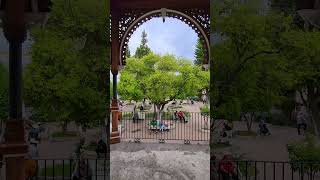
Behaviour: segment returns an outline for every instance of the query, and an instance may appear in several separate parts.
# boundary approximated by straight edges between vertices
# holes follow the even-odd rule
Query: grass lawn
[[[77,137],[78,136],[77,132],[66,132],[64,133],[60,131],[58,131],[53,133],[50,135],[54,138],[58,138],[69,137]]]
[[[45,176],[49,177],[58,176],[63,176],[63,174],[66,178],[67,177],[71,176],[73,169],[70,169],[70,164],[65,162],[64,167],[64,169],[62,164],[56,164],[53,169],[53,166],[51,165],[46,167],[46,169],[42,168],[41,168],[40,172],[40,176]],[[64,171],[64,175],[63,173]]]

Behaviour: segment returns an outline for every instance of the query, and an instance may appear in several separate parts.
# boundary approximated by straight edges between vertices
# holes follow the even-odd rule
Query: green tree
[[[122,99],[128,100],[130,101],[134,101],[139,102],[137,101],[142,101],[144,97],[144,95],[142,91],[139,87],[139,82],[132,76],[131,76],[130,72],[124,71],[121,74],[120,81],[118,89],[118,92]]]
[[[303,172],[310,172],[310,165],[305,164],[301,167],[301,162],[315,162],[320,161],[320,147],[318,143],[317,142],[315,137],[309,134],[307,134],[306,138],[301,142],[296,142],[288,144],[287,149],[289,154],[289,158],[291,162],[291,165],[294,171]],[[320,170],[320,166],[317,164],[313,164],[312,169],[312,174],[310,174],[314,179],[316,172],[317,174]]]
[[[294,84],[292,89],[296,90],[301,98],[303,103],[308,109],[311,116],[311,123],[313,127],[316,134],[319,135],[320,129],[320,75],[319,71],[320,67],[320,32],[318,31],[311,32],[299,30],[293,30],[282,35],[282,42],[283,50],[282,52],[283,58],[287,60],[288,66],[287,70],[291,75],[291,80]]]
[[[126,52],[126,58],[130,58],[131,57],[131,53],[130,52],[129,47],[127,47]]]
[[[109,26],[108,17],[109,11],[108,4],[103,1],[94,0],[89,2],[84,0],[71,0],[68,5],[65,0],[56,0],[53,5],[49,20],[45,28],[33,28],[32,35],[34,42],[32,49],[32,63],[27,66],[25,76],[25,89],[24,93],[27,105],[32,107],[37,113],[41,114],[48,120],[61,122],[65,130],[67,122],[74,121],[85,129],[105,119],[109,101],[109,87],[105,82],[110,79],[109,75],[110,67],[108,61],[109,48],[105,46],[110,45],[108,35],[106,30]]]
[[[205,50],[203,46],[203,43],[200,38],[198,38],[195,52],[195,57],[196,59],[194,63],[197,65],[202,65],[205,59]]]
[[[137,58],[141,58],[149,54],[151,51],[147,44],[148,42],[147,37],[147,33],[144,31],[143,30],[141,37],[142,37],[140,46],[136,49],[135,56]]]
[[[161,113],[163,111],[166,104],[174,99],[180,98],[184,99],[188,97],[197,95],[200,89],[203,89],[205,85],[209,84],[209,82],[202,83],[204,81],[200,75],[201,68],[192,64],[192,63],[182,59],[178,59],[171,55],[160,56],[160,55],[149,54],[141,59],[133,58],[128,59],[126,66],[122,72],[119,87],[119,95],[122,97],[126,97],[131,99],[135,98],[135,100],[141,100],[145,98],[149,99],[154,105],[159,118],[161,119]]]
[[[282,101],[282,90],[290,85],[290,80],[284,70],[287,66],[286,62],[283,58],[279,58],[279,52],[278,41],[281,33],[290,30],[290,18],[275,14],[261,15],[259,9],[252,5],[248,4],[239,5],[232,1],[228,1],[216,6],[220,7],[215,11],[212,22],[215,22],[212,29],[225,40],[212,47],[213,56],[211,78],[211,105],[214,118],[225,118],[230,120],[239,119],[241,113],[263,111],[269,111],[272,106]]]

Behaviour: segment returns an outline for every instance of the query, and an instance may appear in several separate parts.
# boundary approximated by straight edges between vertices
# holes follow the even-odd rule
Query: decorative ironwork
[[[206,39],[209,40],[210,32],[210,21],[209,10],[197,9],[190,9],[172,10],[164,11],[164,9],[158,10],[159,11],[153,10],[147,10],[131,10],[133,11],[127,10],[120,13],[119,28],[119,42],[123,42],[120,54],[120,62],[123,66],[125,63],[125,59],[129,40],[131,36],[137,28],[147,21],[153,18],[166,18],[164,17],[173,18],[180,20],[185,23],[193,29],[198,35],[203,43],[205,50],[207,60],[209,56],[209,48]],[[164,16],[165,11],[165,17]]]

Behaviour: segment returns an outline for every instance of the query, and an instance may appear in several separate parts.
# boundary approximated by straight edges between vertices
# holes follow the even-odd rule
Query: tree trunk
[[[157,117],[157,115],[156,104],[154,104],[154,112],[153,117],[155,121]]]
[[[61,128],[63,134],[65,134],[67,131],[67,127],[68,123],[65,121],[63,121],[61,125],[62,130]]]
[[[156,105],[157,109],[157,119],[161,121],[161,105]]]
[[[311,118],[311,122],[313,126],[315,135],[318,137],[319,137],[320,127],[320,123],[319,112],[320,108],[317,107],[317,99],[319,98],[318,94],[318,90],[312,87],[308,87],[307,90],[307,99],[303,99],[305,101],[303,102],[307,102],[307,109],[309,114]],[[302,93],[300,93],[301,97],[303,98],[302,95]]]
[[[247,114],[244,114],[244,116],[246,123],[247,127],[247,131],[250,132],[251,131],[252,121],[252,115],[253,117],[252,113],[248,114],[251,116],[248,118],[247,119]]]
[[[311,112],[309,112],[311,116],[311,120],[314,127],[314,132],[317,137],[319,137],[320,127],[320,120],[319,113],[320,109],[316,106],[318,105],[314,103],[313,102],[309,111]]]

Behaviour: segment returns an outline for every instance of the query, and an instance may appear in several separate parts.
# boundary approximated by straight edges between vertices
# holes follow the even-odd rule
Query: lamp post
[[[24,162],[26,153],[28,152],[28,148],[25,137],[24,121],[22,117],[22,43],[26,40],[27,28],[29,25],[41,23],[42,26],[47,20],[47,13],[49,12],[50,0],[0,0],[0,17],[2,20],[4,34],[9,43],[9,117],[6,123],[4,139],[4,143],[0,145],[0,152],[1,160],[4,160],[6,167],[6,180],[25,180]]]

